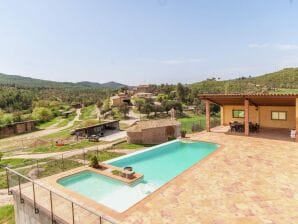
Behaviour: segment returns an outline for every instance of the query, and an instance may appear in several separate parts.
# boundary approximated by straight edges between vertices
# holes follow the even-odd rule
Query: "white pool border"
[[[138,150],[135,152],[125,155],[112,159],[105,161],[102,163],[106,163],[108,164],[119,160],[133,156],[139,154],[149,151],[153,150],[160,147],[174,143],[179,141],[183,142],[179,139],[175,139],[175,140],[170,141],[160,144],[147,148],[140,150]]]
[[[135,151],[137,152],[130,153],[126,155],[121,156],[116,158],[105,161],[103,163],[109,164],[116,161],[123,159],[128,158],[132,156],[136,155],[159,148],[166,145],[172,144],[176,142],[188,143],[192,143],[203,142],[213,144],[217,146],[218,147],[220,147],[220,145],[215,143],[203,141],[196,141],[181,139],[176,139],[174,140],[173,140],[160,144],[147,148],[140,150]]]

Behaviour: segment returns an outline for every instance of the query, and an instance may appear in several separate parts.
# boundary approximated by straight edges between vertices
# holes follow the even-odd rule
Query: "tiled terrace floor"
[[[174,179],[124,213],[115,217],[120,223],[131,224],[157,224],[161,223],[178,224],[184,224],[188,223],[195,224],[254,224],[258,223],[273,224],[298,224],[298,143],[250,137],[227,135],[223,133],[202,133],[191,135],[189,139],[215,142],[224,146]],[[64,203],[60,202],[55,204],[62,213],[56,214],[62,216],[69,208],[65,207]],[[94,217],[83,216],[76,219],[77,223],[84,219],[83,223],[92,223]],[[29,193],[24,190],[24,194],[28,195]]]
[[[123,223],[137,224],[154,223],[195,223],[230,224],[279,223],[291,224],[298,223],[298,143],[239,136],[226,135],[222,133],[203,133],[192,135],[191,139],[216,142],[225,146],[202,161],[159,190],[159,192],[151,195],[146,201],[134,207]]]

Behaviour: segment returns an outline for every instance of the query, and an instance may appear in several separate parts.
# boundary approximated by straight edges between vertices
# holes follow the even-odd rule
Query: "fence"
[[[102,224],[107,223],[112,224],[116,223],[112,219],[105,216],[89,209],[84,206],[79,204],[57,192],[54,190],[47,187],[42,184],[35,181],[7,167],[6,166],[6,170],[8,189],[8,193],[11,194],[14,192],[18,194],[21,204],[29,202],[32,206],[36,215],[41,212],[49,213],[52,223],[73,223],[71,224],[80,223],[97,223]]]
[[[59,173],[72,168],[88,165],[90,157],[97,156],[104,152],[96,148],[89,150],[79,150],[63,153],[50,157],[36,160],[32,163],[24,167],[14,167],[15,169],[11,167],[5,167],[8,193],[11,194],[13,193],[18,195],[20,203],[29,203],[33,209],[35,214],[38,214],[42,212],[48,215],[52,221],[52,223],[84,223],[114,224],[115,222],[113,219],[102,214],[98,213],[98,211],[93,211],[56,191],[46,186],[36,179]]]
[[[206,121],[204,120],[201,120],[197,121],[193,123],[191,128],[192,132],[199,132],[204,130],[206,126]],[[216,117],[211,117],[210,120],[210,127],[213,128],[220,125],[220,119]]]

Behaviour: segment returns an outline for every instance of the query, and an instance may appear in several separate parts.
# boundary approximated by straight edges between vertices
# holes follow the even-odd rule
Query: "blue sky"
[[[28,0],[24,1],[6,0],[0,0],[0,73],[15,74],[44,79],[63,81],[80,81],[84,80],[100,82],[115,81],[128,84],[151,83],[189,83],[199,81],[214,76],[224,79],[242,76],[257,75],[287,67],[298,67],[298,0],[227,0],[223,1],[199,0],[63,0]]]

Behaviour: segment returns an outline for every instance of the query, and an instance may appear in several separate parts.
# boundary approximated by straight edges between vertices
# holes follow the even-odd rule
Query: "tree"
[[[190,90],[187,86],[183,86],[180,82],[179,84],[178,82],[176,90],[177,95],[177,99],[182,102],[186,102],[189,96]]]
[[[36,120],[40,120],[38,121],[42,122],[48,121],[53,118],[53,115],[50,109],[43,107],[35,107],[33,110],[32,114],[32,118]]]
[[[3,153],[1,151],[0,154],[0,162],[2,158],[3,157]]]
[[[138,108],[136,109],[140,112],[142,107],[142,105],[143,107],[145,103],[145,99],[141,98],[135,98],[134,101],[134,105]]]
[[[147,117],[149,117],[150,113],[153,112],[154,102],[154,100],[150,98],[146,98],[145,101],[144,105],[141,107],[141,113],[143,113],[147,114]]]
[[[128,103],[124,102],[125,103],[120,104],[119,109],[120,112],[122,113],[124,118],[127,118],[127,114],[129,113],[129,107]]]

